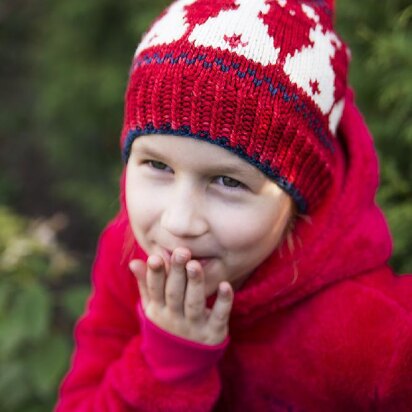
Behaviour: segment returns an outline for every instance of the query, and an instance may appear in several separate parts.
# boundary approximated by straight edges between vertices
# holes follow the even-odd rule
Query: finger
[[[129,264],[130,269],[135,276],[137,280],[140,295],[143,308],[144,310],[149,301],[148,293],[147,289],[146,276],[147,267],[145,262],[141,260],[132,260]]]
[[[183,308],[184,296],[186,285],[186,269],[185,267],[191,256],[190,251],[185,248],[178,248],[172,253],[170,270],[167,277],[165,291],[165,298],[166,304],[171,311],[183,313]]]
[[[164,294],[166,273],[165,272],[165,267],[163,259],[159,256],[155,255],[150,255],[147,261],[147,267],[146,280],[147,286],[148,296],[150,300],[161,305],[165,305],[165,299]]]
[[[227,329],[231,310],[233,302],[234,293],[231,285],[227,282],[223,282],[219,284],[217,298],[213,307],[212,308],[209,319],[209,326],[215,333],[220,334],[225,333]]]
[[[198,261],[192,260],[186,266],[188,279],[186,289],[184,305],[184,313],[186,318],[192,321],[198,321],[204,318],[205,314],[205,306],[206,302],[205,291],[205,285],[203,269]]]

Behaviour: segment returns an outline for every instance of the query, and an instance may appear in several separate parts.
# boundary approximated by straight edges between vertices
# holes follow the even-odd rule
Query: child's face
[[[236,289],[263,260],[269,256],[279,243],[292,212],[292,200],[286,193],[254,167],[226,150],[211,144],[184,137],[151,135],[140,137],[134,141],[127,167],[126,180],[126,202],[132,230],[138,242],[148,255],[155,254],[161,255],[168,263],[172,251],[177,247],[186,247],[191,251],[193,259],[199,260],[205,272],[206,292],[208,296],[214,293],[221,281],[229,281]]]

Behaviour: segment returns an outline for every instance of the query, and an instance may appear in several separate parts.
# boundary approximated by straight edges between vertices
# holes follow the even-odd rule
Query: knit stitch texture
[[[269,0],[182,0],[173,3],[153,25],[137,48],[130,73],[122,138],[123,158],[127,161],[133,140],[142,135],[158,134],[183,136],[210,142],[228,150],[255,166],[292,196],[301,212],[309,212],[316,207],[331,185],[334,175],[336,132],[343,111],[346,86],[348,55],[347,47],[333,30],[331,6],[325,1]]]

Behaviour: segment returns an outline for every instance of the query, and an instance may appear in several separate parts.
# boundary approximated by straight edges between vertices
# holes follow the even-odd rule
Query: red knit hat
[[[324,196],[333,179],[335,135],[343,110],[347,78],[348,54],[346,46],[333,30],[333,8],[331,0],[180,0],[173,3],[152,26],[138,47],[132,64],[127,92],[122,142],[124,160],[127,161],[132,143],[137,136],[152,134],[167,134],[185,136],[212,143],[230,151],[255,166],[292,196],[301,213],[311,212]]]

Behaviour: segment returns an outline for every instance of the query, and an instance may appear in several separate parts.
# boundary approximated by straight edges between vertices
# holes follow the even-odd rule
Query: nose
[[[161,226],[174,236],[183,238],[188,237],[198,237],[204,234],[208,231],[209,225],[204,209],[205,205],[203,204],[201,194],[194,188],[189,185],[182,185],[178,187],[174,186],[169,198],[164,206],[161,218]]]

